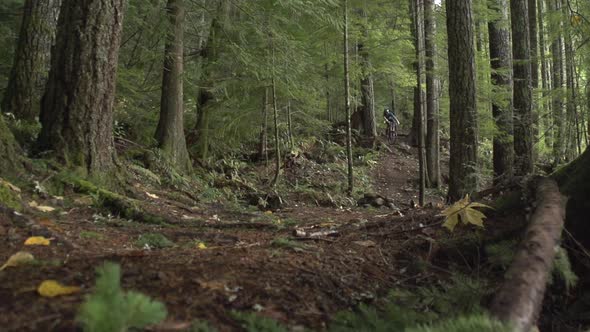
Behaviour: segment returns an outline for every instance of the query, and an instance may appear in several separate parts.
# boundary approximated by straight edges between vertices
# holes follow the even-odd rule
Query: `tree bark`
[[[426,132],[425,117],[425,94],[422,87],[425,81],[425,67],[424,50],[425,46],[424,35],[424,0],[412,0],[413,24],[414,45],[416,57],[415,61],[416,77],[414,114],[417,114],[418,127],[418,144],[419,148],[418,152],[419,166],[419,203],[422,207],[425,202],[425,189],[427,181],[426,176],[426,165],[425,136]]]
[[[537,19],[538,17],[539,40],[539,47],[541,66],[542,92],[543,102],[538,104],[542,107],[542,112],[539,112],[540,116],[544,119],[543,124],[543,131],[545,143],[547,147],[552,147],[552,132],[551,104],[549,100],[550,81],[548,60],[546,57],[546,39],[544,21],[545,5],[543,0],[538,1],[538,12]]]
[[[259,139],[259,159],[263,161],[263,158],[268,166],[268,114],[269,96],[269,92],[268,87],[265,86],[264,89],[262,113],[261,129]]]
[[[534,212],[522,243],[506,275],[505,281],[493,301],[491,308],[492,314],[502,321],[511,324],[515,331],[529,332],[537,320],[542,304],[548,277],[553,267],[553,261],[555,253],[555,248],[559,242],[565,218],[565,205],[566,199],[561,194],[555,180],[543,179],[538,185],[536,191],[537,207]]]
[[[477,191],[478,183],[477,155],[478,133],[476,87],[476,77],[473,23],[473,9],[472,0],[446,0],[448,44],[449,78],[450,112],[450,154],[454,157],[450,160],[448,200],[453,202],[466,195]]]
[[[345,110],[347,126],[346,148],[347,152],[348,187],[347,190],[348,195],[351,196],[353,192],[354,186],[353,163],[352,148],[351,108],[350,101],[350,83],[349,60],[349,47],[348,24],[348,0],[344,0],[343,13],[343,21],[344,26],[343,39],[344,70]]]
[[[533,139],[533,162],[537,157],[537,146],[534,142],[538,142],[539,132],[539,109],[537,106],[539,82],[539,76],[538,72],[539,68],[538,46],[537,12],[537,0],[528,0],[528,16],[529,20],[528,24],[529,28],[530,52],[531,79],[532,89],[532,96],[531,103],[533,131],[532,135]]]
[[[514,115],[515,119],[514,130],[515,170],[517,175],[526,175],[532,173],[534,168],[533,157],[533,131],[532,127],[533,123],[532,108],[532,88],[530,58],[530,40],[527,2],[520,0],[510,0],[511,12],[511,17],[513,57],[514,85],[513,91],[514,97]]]
[[[560,32],[552,42],[551,46],[552,60],[552,101],[553,123],[553,147],[554,163],[558,164],[564,160],[565,147],[564,143],[565,121],[563,120],[564,110],[563,94],[564,84],[564,61],[562,44],[564,43]],[[560,4],[554,0],[547,0],[548,8],[553,12],[559,11],[561,8]],[[551,31],[561,31],[562,22],[554,22]]]
[[[497,19],[488,23],[490,56],[492,69],[491,78],[495,95],[493,99],[492,110],[497,129],[493,139],[493,165],[496,184],[503,179],[512,176],[514,156],[513,127],[513,116],[512,107],[513,101],[512,58],[512,53],[510,47],[509,12],[508,0],[494,0],[489,2],[490,10],[495,11]]]
[[[171,29],[168,34],[165,47],[165,55],[163,67],[163,75],[160,114],[159,120],[155,135],[159,147],[175,168],[184,173],[189,172],[192,168],[191,163],[186,145],[186,140],[184,132],[184,100],[183,95],[184,55],[184,22],[185,10],[183,0],[168,0],[166,9],[169,17]]]
[[[429,186],[432,188],[440,188],[440,149],[439,126],[439,82],[437,72],[437,64],[436,57],[437,53],[436,42],[436,21],[435,4],[434,0],[424,0],[425,6],[424,14],[425,20],[425,43],[426,65],[426,79],[427,99],[426,103],[427,113],[426,155],[426,161],[428,173]]]
[[[47,80],[47,74],[49,69],[51,48],[54,43],[61,0],[26,0],[24,7],[24,11],[13,65],[4,97],[1,106],[3,112],[15,114],[15,118],[34,122],[39,115],[39,107],[42,90]]]
[[[275,157],[275,173],[274,177],[272,181],[272,186],[275,187],[278,182],[280,174],[280,169],[281,163],[279,131],[278,112],[276,90],[276,84],[275,61],[275,49],[273,37],[271,36],[272,67],[271,82],[272,102],[274,123]]]
[[[22,166],[18,163],[19,157],[19,149],[11,132],[4,121],[4,117],[0,114],[0,176],[13,176],[21,170]]]
[[[123,0],[65,0],[61,8],[56,40],[51,59],[51,68],[45,93],[42,101],[40,118],[42,127],[37,143],[40,151],[53,151],[71,167],[79,167],[91,174],[100,174],[112,169],[115,159],[115,152],[113,144],[113,108],[115,95],[117,63],[120,43],[123,15]]]
[[[367,18],[366,10],[361,10],[361,18],[364,22],[361,24],[362,34],[362,40],[357,44],[357,48],[360,59],[361,75],[360,83],[361,93],[361,109],[363,128],[363,135],[366,140],[372,144],[377,135],[375,114],[374,95],[374,91],[372,71],[369,52],[365,46],[365,44],[369,38],[369,33],[366,20]]]

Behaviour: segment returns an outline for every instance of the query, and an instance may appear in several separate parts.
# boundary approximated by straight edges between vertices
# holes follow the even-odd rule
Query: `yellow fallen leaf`
[[[27,245],[39,245],[46,246],[50,245],[50,240],[44,237],[40,236],[36,236],[34,237],[30,237],[26,240],[24,244]]]
[[[10,189],[11,190],[17,193],[21,193],[21,189],[18,187],[7,181],[3,179],[0,179],[0,184],[4,185]]]
[[[54,297],[64,295],[68,295],[76,293],[80,291],[80,287],[72,286],[65,286],[54,280],[45,280],[38,286],[37,290],[40,295],[44,297]]]
[[[264,213],[268,215],[272,215],[273,213],[273,212],[269,210],[264,212]]]
[[[34,257],[31,253],[21,251],[13,255],[0,267],[0,272],[8,267],[16,267],[34,261]]]
[[[39,205],[36,201],[33,201],[29,203],[29,206],[38,210],[39,211],[44,212],[46,213],[55,211],[55,208],[48,206]]]
[[[206,247],[205,243],[201,242],[199,242],[197,246],[197,248],[203,250],[203,249],[207,249],[207,245]]]
[[[146,195],[151,198],[153,199],[157,199],[159,198],[156,194],[152,194],[148,192],[146,192]]]

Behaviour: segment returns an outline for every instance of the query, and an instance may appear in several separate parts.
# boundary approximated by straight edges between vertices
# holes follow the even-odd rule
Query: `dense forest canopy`
[[[0,247],[0,260],[11,259],[0,271],[35,259],[20,245],[59,242],[51,255],[74,255],[82,264],[72,269],[87,277],[97,265],[97,288],[82,301],[78,288],[49,289],[81,300],[50,313],[40,306],[30,308],[50,318],[26,324],[32,330],[51,321],[61,328],[81,327],[92,332],[147,327],[166,331],[166,325],[188,320],[194,331],[213,327],[194,322],[197,317],[210,320],[221,329],[265,330],[256,324],[281,325],[241,313],[247,307],[290,326],[351,331],[383,325],[384,330],[407,330],[424,324],[443,331],[477,326],[491,331],[506,328],[505,324],[526,332],[534,325],[559,328],[588,327],[585,279],[571,292],[579,274],[590,270],[587,251],[590,235],[586,225],[590,202],[590,1],[581,0],[1,0],[0,5],[0,222],[0,235],[7,243]],[[136,252],[155,252],[154,267],[163,285],[184,283],[184,266],[203,258],[209,265],[199,265],[193,296],[209,291],[229,299],[208,303],[221,309],[191,313],[173,297],[138,280],[137,285],[163,302],[120,289],[121,267],[142,270],[126,259]],[[291,285],[265,263],[286,264],[294,275],[308,268],[297,258],[315,250],[311,265],[320,278],[310,282],[318,292],[334,287],[339,295],[312,296],[317,301],[294,314],[285,302],[253,303],[276,282],[276,301],[295,296]],[[488,273],[476,282],[481,291],[453,315],[447,308],[462,301],[456,286],[481,268]],[[229,278],[240,279],[250,268],[269,278],[265,289],[230,286]],[[236,273],[219,282],[206,279],[208,269],[236,264],[236,270],[215,270],[221,275]],[[109,322],[96,312],[120,304],[122,316]],[[348,245],[358,246],[351,255],[364,255],[362,262],[345,262]],[[23,279],[0,274],[19,289],[30,289]],[[187,260],[170,268],[166,251]],[[67,258],[49,274],[63,277]],[[339,273],[355,275],[352,279],[325,282]],[[136,302],[142,317],[126,317]],[[453,294],[437,305],[425,299],[442,298],[445,291]],[[7,315],[10,327],[19,330],[20,320]],[[244,250],[242,259],[228,254],[228,248]],[[104,263],[110,252],[121,264]],[[342,309],[352,316],[331,317]],[[0,298],[20,299],[0,291]],[[431,325],[441,318],[451,320],[441,325]],[[47,298],[47,289],[39,286],[40,295]],[[294,249],[284,256],[277,249]],[[579,317],[567,316],[570,307]],[[491,316],[479,316],[488,307]],[[118,291],[101,294],[111,286]],[[37,277],[36,272],[17,272]]]

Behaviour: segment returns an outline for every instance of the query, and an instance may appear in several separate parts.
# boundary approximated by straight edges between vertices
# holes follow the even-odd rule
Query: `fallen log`
[[[513,331],[529,332],[537,320],[542,304],[548,277],[553,266],[553,261],[564,223],[566,198],[560,192],[556,182],[551,179],[541,179],[536,188],[536,208],[530,219],[530,223],[527,229],[523,240],[507,273],[503,284],[493,301],[490,310],[493,316],[506,323],[511,324]]]

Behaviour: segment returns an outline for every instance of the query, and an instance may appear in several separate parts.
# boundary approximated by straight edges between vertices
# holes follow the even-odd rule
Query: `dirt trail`
[[[340,209],[316,207],[288,208],[271,215],[260,212],[237,212],[210,205],[181,206],[166,197],[146,193],[145,208],[166,214],[170,224],[164,226],[136,224],[97,214],[96,210],[83,204],[48,215],[33,213],[30,217],[16,218],[12,215],[0,214],[0,234],[5,240],[0,243],[0,261],[20,250],[30,251],[42,263],[0,271],[0,325],[3,331],[76,331],[75,314],[85,294],[90,292],[94,284],[94,269],[106,260],[120,262],[123,272],[122,284],[124,288],[139,290],[164,302],[169,310],[169,322],[189,322],[198,318],[207,320],[221,331],[239,330],[239,325],[230,315],[232,311],[257,311],[291,326],[306,326],[315,330],[324,328],[337,312],[379,297],[403,280],[412,280],[422,273],[403,268],[420,256],[426,257],[431,253],[428,241],[415,235],[423,233],[433,237],[439,229],[411,230],[419,225],[431,223],[440,211],[436,209],[412,209],[405,206],[417,194],[411,185],[416,163],[412,156],[395,147],[394,153],[385,155],[375,170],[377,191],[398,201],[403,215],[388,209]],[[34,289],[45,279],[54,279],[69,285],[80,285],[83,289],[82,293],[53,299],[41,298]],[[134,245],[140,235],[146,233],[161,233],[174,242],[176,246],[169,248],[145,250]],[[59,235],[59,239],[48,247],[23,247],[25,237],[45,233]],[[302,228],[308,231],[333,230],[338,233],[334,236],[302,240],[293,237],[294,228]],[[206,243],[208,249],[199,249],[197,243]]]
[[[399,136],[391,148],[392,152],[383,153],[380,161],[373,173],[374,183],[377,193],[394,200],[401,207],[409,207],[412,201],[417,204],[419,192],[418,191],[418,171],[419,165],[416,157],[417,153],[417,149],[409,147],[405,142],[405,136]],[[431,190],[427,190],[426,197],[426,203],[432,203],[435,205],[444,203],[443,197],[437,192]],[[447,163],[443,161],[443,167]]]

